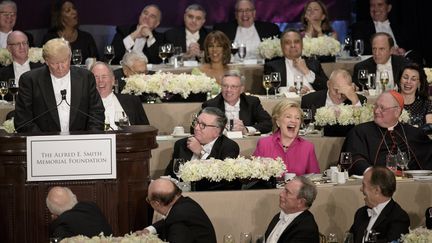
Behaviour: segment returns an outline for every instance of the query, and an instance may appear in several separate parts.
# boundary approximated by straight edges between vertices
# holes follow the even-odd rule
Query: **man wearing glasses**
[[[214,26],[214,30],[219,30],[225,33],[232,42],[242,43],[246,45],[247,54],[246,55],[246,59],[256,58],[259,57],[258,50],[258,46],[261,41],[265,38],[269,38],[275,36],[279,37],[280,33],[278,26],[272,23],[257,21],[255,21],[256,14],[256,10],[254,5],[251,0],[237,0],[235,7],[235,12],[236,22],[231,22],[227,23],[217,24]]]
[[[363,123],[353,128],[347,136],[343,146],[342,151],[351,152],[353,156],[353,161],[352,166],[348,169],[350,174],[362,175],[367,168],[375,165],[382,166],[386,166],[386,157],[390,154],[397,155],[404,151],[409,157],[408,168],[412,170],[421,169],[432,169],[432,142],[421,129],[399,122],[399,118],[402,112],[404,105],[404,101],[402,95],[393,90],[382,93],[378,98],[374,107],[374,121]]]
[[[239,154],[239,147],[237,143],[223,135],[223,132],[227,123],[227,119],[224,113],[216,107],[207,107],[200,111],[196,119],[193,121],[194,135],[190,137],[184,138],[177,141],[174,146],[174,151],[170,162],[165,171],[165,175],[169,175],[173,177],[176,177],[173,171],[173,160],[180,158],[187,160],[192,160],[199,159],[203,160],[211,158],[224,160],[226,158],[236,158]],[[214,190],[221,189],[222,185],[213,183],[204,183],[202,190]]]
[[[0,3],[0,48],[6,48],[7,46],[7,38],[8,36],[12,31],[16,23],[17,13],[17,6],[15,2],[13,1],[5,0]],[[33,46],[33,38],[31,34],[27,33],[24,33],[27,35],[30,46]]]

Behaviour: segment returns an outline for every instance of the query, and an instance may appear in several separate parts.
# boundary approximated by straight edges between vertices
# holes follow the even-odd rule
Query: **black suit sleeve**
[[[116,29],[116,34],[115,34],[111,43],[111,45],[113,45],[115,52],[115,56],[111,63],[114,64],[119,64],[120,61],[125,53],[125,47],[123,43],[123,39],[129,34],[129,29],[132,29],[132,27],[128,26],[129,27],[123,26],[118,26]]]
[[[258,98],[253,102],[252,109],[252,119],[254,119],[256,124],[252,124],[252,128],[253,127],[262,133],[267,133],[271,131],[272,127],[272,121],[271,117],[268,113],[263,107],[259,99]]]
[[[225,140],[221,145],[220,150],[220,157],[219,159],[223,160],[227,158],[237,158],[239,154],[240,150],[238,144],[234,141],[226,137],[224,137],[224,141]]]
[[[19,81],[19,95],[17,96],[15,108],[15,114],[14,125],[18,132],[41,132],[41,130],[38,126],[34,121],[30,122],[29,121],[33,119],[33,106],[32,108],[33,100],[33,87],[32,76],[27,73],[22,74]],[[28,124],[24,126],[28,121]]]
[[[306,61],[306,63],[309,69],[315,73],[315,79],[313,84],[311,84],[313,88],[317,91],[326,89],[327,88],[327,84],[328,78],[325,73],[319,61],[317,60],[312,59],[308,59],[308,61]]]
[[[194,234],[190,230],[188,226],[183,222],[178,222],[171,225],[170,228],[168,236],[166,240],[171,243],[191,243],[195,242],[192,236]]]

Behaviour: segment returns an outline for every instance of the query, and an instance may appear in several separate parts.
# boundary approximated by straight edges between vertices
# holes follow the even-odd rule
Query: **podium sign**
[[[27,181],[48,181],[65,180],[116,179],[116,138],[115,134],[99,134],[95,135],[70,135],[66,136],[62,135],[52,136],[31,136],[27,137]]]

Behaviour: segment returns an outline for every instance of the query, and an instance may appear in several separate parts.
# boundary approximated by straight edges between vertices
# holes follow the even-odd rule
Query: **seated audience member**
[[[199,204],[189,197],[185,197],[181,195],[182,191],[171,180],[165,179],[158,179],[151,182],[148,189],[148,194],[147,201],[155,211],[166,217],[160,220],[140,231],[137,233],[150,234],[157,234],[159,238],[165,241],[173,243],[182,243],[186,242],[203,243],[216,243],[216,236],[214,228],[211,221]]]
[[[165,39],[167,43],[171,43],[175,46],[180,46],[183,52],[185,52],[184,57],[187,58],[201,58],[202,56],[201,52],[204,48],[204,41],[209,31],[203,26],[206,20],[206,11],[201,5],[197,4],[190,4],[186,9],[184,15],[184,25],[186,26],[171,29],[165,32]]]
[[[279,195],[279,205],[281,209],[280,213],[276,214],[270,223],[265,233],[265,243],[297,242],[320,243],[319,231],[313,215],[308,209],[312,206],[317,194],[316,185],[308,179],[302,176],[297,176],[286,184]]]
[[[111,44],[114,46],[115,54],[112,64],[119,64],[119,62],[125,53],[127,51],[142,52],[148,59],[149,63],[158,64],[162,62],[162,60],[159,56],[159,46],[164,43],[164,35],[155,30],[159,26],[161,18],[161,12],[158,6],[154,4],[145,6],[141,13],[137,25],[127,26],[118,26],[116,29],[116,33]]]
[[[172,177],[176,177],[173,171],[173,164],[174,160],[179,158],[187,160],[202,159],[207,159],[212,158],[224,160],[226,158],[236,158],[239,154],[239,147],[236,142],[226,137],[223,133],[227,123],[227,119],[224,113],[219,109],[215,107],[206,107],[200,111],[197,118],[193,122],[194,136],[181,139],[175,142],[172,158],[165,171],[165,175],[169,175]],[[225,189],[225,187],[234,186],[239,186],[231,183],[224,184],[218,183],[197,183],[197,190],[214,190]]]
[[[330,19],[326,6],[322,1],[318,0],[311,0],[306,3],[301,17],[301,21],[303,25],[304,31],[304,36],[313,38],[322,36],[326,35],[337,39],[337,32],[333,30],[331,26]]]
[[[393,89],[397,84],[395,78],[397,78],[403,66],[404,66],[409,62],[402,56],[392,55],[391,51],[394,45],[394,42],[391,36],[386,33],[380,32],[373,35],[371,39],[372,45],[372,57],[371,57],[354,65],[353,80],[357,87],[362,87],[358,79],[358,74],[359,70],[366,70],[370,73],[376,73],[376,86],[380,85],[380,73],[384,71],[388,73],[389,78],[387,86],[386,85],[387,89]]]
[[[93,74],[88,70],[70,65],[71,55],[71,50],[68,42],[61,38],[57,38],[48,41],[42,48],[42,55],[47,65],[29,71],[21,75],[19,83],[19,94],[16,100],[14,125],[18,132],[58,132],[81,131],[103,131],[104,127],[104,109],[102,101],[96,89],[95,79]],[[63,91],[66,91],[65,97],[62,97]]]
[[[120,62],[122,68],[121,68],[114,70],[115,79],[117,80],[118,84],[118,93],[120,93],[123,89],[126,83],[124,79],[132,75],[139,74],[151,74],[155,73],[152,71],[148,71],[147,67],[148,61],[147,57],[143,54],[141,53],[131,52],[127,52],[123,57],[123,58]]]
[[[236,21],[214,25],[214,30],[219,30],[225,33],[228,37],[231,42],[241,43],[246,45],[246,59],[259,58],[260,56],[258,52],[258,46],[264,38],[269,38],[274,36],[278,37],[280,33],[278,26],[272,23],[257,21],[255,20],[256,14],[256,10],[254,4],[252,0],[237,0],[235,6],[235,15]]]
[[[300,107],[297,103],[293,103],[287,100],[283,100],[274,107],[272,113],[273,133],[271,136],[265,137],[259,139],[255,150],[252,156],[259,157],[282,158],[285,164],[287,172],[296,173],[296,175],[302,175],[312,173],[320,173],[320,171],[313,144],[299,136],[299,130],[303,120],[303,113]]]
[[[112,229],[107,220],[97,205],[92,202],[78,202],[76,197],[70,189],[66,187],[52,187],[49,192],[46,199],[46,204],[51,214],[52,221],[49,229],[50,237],[62,239],[79,235],[83,235],[89,237],[98,236],[101,232],[106,236],[112,235]]]
[[[427,229],[432,229],[432,207],[430,207],[426,209],[425,216],[425,220]]]
[[[267,133],[271,131],[272,125],[270,115],[263,108],[259,98],[244,94],[244,88],[245,78],[236,70],[231,70],[225,74],[221,84],[222,89],[221,93],[214,98],[203,103],[202,107],[204,108],[209,106],[218,108],[225,113],[228,119],[232,119],[234,124],[229,124],[231,131],[242,131],[243,134],[253,134],[256,132]]]
[[[118,128],[115,124],[115,122],[118,117],[116,117],[116,113],[121,113],[126,116],[127,116],[131,125],[148,125],[149,123],[148,119],[141,103],[140,99],[136,96],[124,94],[113,94],[113,87],[115,80],[112,70],[109,65],[103,62],[96,62],[91,69],[91,71],[94,75],[96,80],[96,87],[102,99],[105,109],[105,116],[108,120],[111,127],[118,130]]]
[[[355,86],[352,82],[350,73],[343,69],[337,69],[332,72],[329,79],[327,83],[328,90],[322,90],[310,93],[302,97],[301,102],[301,107],[311,109],[314,117],[317,109],[326,106],[334,106],[343,104],[350,105],[360,106],[366,102],[366,98],[362,95],[358,95],[355,91]],[[353,126],[339,126],[335,127],[324,127],[324,136],[342,136],[344,137]]]
[[[7,38],[9,34],[13,31],[16,23],[17,15],[17,6],[15,2],[13,1],[8,0],[4,0],[0,2],[0,48],[7,48]],[[33,46],[33,37],[30,33],[24,32],[27,37],[28,43],[29,46]]]
[[[402,68],[399,78],[398,87],[399,92],[401,93],[404,99],[404,109],[408,111],[410,115],[410,124],[416,126],[420,127],[426,124],[432,124],[432,102],[429,98],[428,89],[429,88],[426,75],[423,69],[418,65],[413,63],[407,65]]]
[[[91,34],[87,32],[79,30],[78,12],[74,5],[71,1],[62,0],[57,2],[53,6],[52,10],[51,23],[51,28],[43,38],[43,43],[45,43],[49,40],[55,38],[63,38],[69,42],[72,50],[80,49],[82,54],[82,60],[85,61],[88,57],[95,58],[99,58],[98,52],[95,41]]]
[[[432,169],[432,142],[421,129],[416,128],[410,125],[401,123],[398,120],[401,114],[404,104],[402,95],[393,90],[382,93],[378,98],[374,107],[374,121],[363,123],[356,126],[350,131],[345,140],[342,151],[351,152],[353,156],[353,163],[349,170],[350,174],[362,175],[367,168],[374,165],[386,166],[386,156],[390,154],[397,154],[400,152],[407,152],[409,160],[408,168],[413,170],[418,169]]]
[[[7,38],[7,48],[12,58],[12,64],[11,64],[0,69],[0,80],[8,81],[11,79],[15,80],[16,85],[19,85],[19,78],[23,73],[35,68],[39,67],[43,65],[42,63],[38,63],[30,62],[28,55],[29,49],[29,45],[27,37],[23,32],[19,31],[12,31]],[[5,100],[11,101],[13,96],[9,93],[5,96]]]
[[[217,83],[220,85],[225,72],[228,70],[228,64],[230,61],[231,54],[230,49],[230,43],[228,38],[223,32],[219,31],[214,31],[209,33],[204,41],[204,63],[197,69],[192,70],[192,73],[204,73],[211,78],[215,78]]]
[[[281,75],[281,87],[288,87],[290,92],[295,92],[294,77],[300,75],[303,79],[303,85],[301,88],[301,93],[304,94],[311,90],[321,90],[326,88],[326,83],[328,79],[323,70],[319,61],[313,58],[303,58],[302,55],[303,44],[301,34],[297,30],[291,29],[287,29],[282,33],[280,41],[281,41],[281,46],[284,57],[280,59],[278,59],[268,62],[264,66],[264,73],[269,74],[273,72],[279,72]]]
[[[374,166],[366,170],[363,176],[363,181],[360,189],[364,196],[365,206],[359,208],[355,214],[353,223],[349,231],[353,234],[355,243],[367,242],[365,238],[369,235],[365,231],[374,230],[377,234],[377,242],[391,242],[396,241],[404,234],[408,233],[410,224],[410,220],[408,214],[391,198],[396,190],[396,181],[394,173],[384,166]]]

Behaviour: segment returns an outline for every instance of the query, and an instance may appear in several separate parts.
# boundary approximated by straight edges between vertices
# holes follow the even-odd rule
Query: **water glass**
[[[255,239],[255,243],[265,243],[265,237],[262,235],[256,235]]]
[[[387,154],[386,159],[386,167],[392,171],[394,172],[392,173],[396,173],[397,167],[398,155],[396,154]]]
[[[81,49],[74,49],[72,52],[72,60],[74,65],[78,65],[82,63],[82,54]]]
[[[112,60],[114,59],[115,55],[114,46],[110,45],[106,45],[104,48],[104,56],[109,65],[110,65]]]
[[[354,50],[355,54],[360,58],[364,51],[364,43],[362,39],[358,39],[356,40],[355,41],[354,46]]]
[[[372,230],[365,230],[364,237],[364,243],[375,243],[377,242],[377,238],[378,232],[374,231],[376,230],[370,229]]]
[[[249,232],[241,232],[240,237],[240,243],[252,243],[252,234]]]
[[[244,44],[240,44],[238,51],[238,56],[240,57],[240,61],[243,62],[247,52],[246,47],[246,45]]]
[[[235,243],[235,239],[234,239],[233,235],[229,234],[226,234],[225,236],[224,234],[223,243]]]
[[[273,72],[269,75],[271,75],[271,82],[272,86],[274,89],[275,95],[275,99],[277,96],[277,92],[278,88],[281,84],[281,74],[278,72]]]
[[[362,91],[366,90],[365,89],[365,87],[368,88],[367,85],[368,87],[368,70],[366,69],[360,69],[358,72],[358,80],[360,84],[362,87]]]
[[[173,172],[180,181],[181,179],[180,180],[181,175],[181,167],[185,164],[186,160],[182,158],[174,158],[173,163]]]
[[[301,90],[303,86],[303,76],[301,75],[295,75],[294,80],[294,87],[296,91],[296,94],[301,95]]]
[[[404,170],[406,170],[408,169],[409,157],[407,152],[399,152],[398,155],[397,165],[401,168],[402,173],[402,177],[404,177]]]

